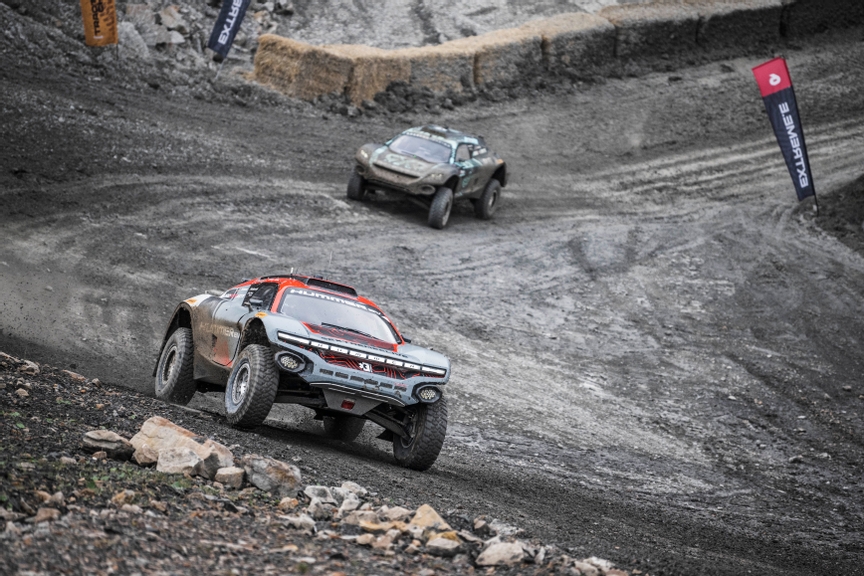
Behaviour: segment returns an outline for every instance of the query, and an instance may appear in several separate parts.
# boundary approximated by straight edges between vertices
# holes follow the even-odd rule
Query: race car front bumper
[[[306,383],[310,390],[320,392],[327,409],[357,416],[361,416],[381,404],[404,407],[423,402],[433,402],[438,400],[449,377],[449,370],[437,367],[418,365],[398,356],[341,344],[331,344],[304,338],[278,331],[279,342],[273,344],[274,360],[279,369]]]
[[[443,178],[439,180],[425,175],[419,177],[395,171],[376,165],[364,165],[358,164],[357,168],[358,172],[366,181],[368,187],[418,196],[428,197],[434,195],[438,186],[443,185]]]

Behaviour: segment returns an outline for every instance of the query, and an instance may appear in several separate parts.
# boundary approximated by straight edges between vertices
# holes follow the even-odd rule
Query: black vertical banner
[[[224,59],[229,52],[247,10],[250,0],[225,0],[212,32],[208,43],[208,47],[219,55]]]
[[[785,60],[781,58],[777,58],[752,69],[759,86],[767,112],[793,181],[799,201],[811,196],[815,196],[815,190],[797,104],[791,79]]]

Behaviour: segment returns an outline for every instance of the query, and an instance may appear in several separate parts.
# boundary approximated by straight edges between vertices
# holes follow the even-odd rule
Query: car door
[[[475,163],[471,158],[470,147],[466,144],[460,144],[457,148],[455,158],[455,163],[459,170],[459,184],[456,191],[454,190],[455,196],[460,197],[469,194],[477,188],[477,169],[479,163]]]
[[[267,282],[238,289],[234,293],[230,290],[221,296],[219,306],[213,316],[213,322],[211,330],[211,339],[212,361],[221,366],[229,366],[237,353],[242,329],[249,315],[262,309],[258,304],[260,296],[266,297],[270,294],[270,303],[275,295],[277,284]]]
[[[485,145],[481,143],[471,148],[472,161],[476,164],[476,182],[475,191],[482,191],[491,178],[498,165],[495,158],[489,152]]]

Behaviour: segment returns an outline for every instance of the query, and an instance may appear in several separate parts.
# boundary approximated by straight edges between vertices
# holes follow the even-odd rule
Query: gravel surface
[[[6,42],[0,80],[0,204],[0,290],[0,349],[148,394],[159,340],[175,302],[204,290],[226,288],[242,278],[294,268],[352,284],[381,304],[407,334],[453,358],[448,439],[436,466],[422,475],[401,469],[369,429],[351,446],[326,441],[306,412],[279,407],[249,438],[278,454],[279,446],[302,446],[320,478],[349,479],[401,501],[493,515],[576,557],[597,556],[653,574],[857,574],[862,568],[862,365],[860,351],[864,298],[862,144],[864,137],[864,45],[860,29],[784,47],[795,81],[822,211],[815,218],[808,202],[798,206],[749,69],[772,53],[656,74],[551,88],[494,103],[483,97],[450,110],[421,104],[346,117],[325,106],[294,102],[246,83],[238,72],[212,70],[111,60],[109,50],[88,62],[61,48],[45,62]],[[423,210],[398,198],[349,203],[344,189],[356,147],[427,120],[480,132],[509,163],[513,177],[494,220],[476,221],[468,204],[457,206],[445,231],[427,229]],[[218,427],[221,397],[197,395],[192,407],[212,413]],[[2,13],[18,26],[27,17]]]

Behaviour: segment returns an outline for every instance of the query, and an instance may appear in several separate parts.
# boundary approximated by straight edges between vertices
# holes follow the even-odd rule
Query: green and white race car
[[[446,227],[454,200],[464,198],[473,202],[476,218],[490,219],[498,207],[502,189],[507,183],[507,166],[499,156],[488,148],[482,136],[474,136],[458,131],[433,125],[407,129],[383,145],[372,143],[362,146],[355,155],[356,165],[349,178],[347,194],[350,199],[362,201],[371,191],[380,190],[405,194],[429,207],[428,225],[440,229]]]

